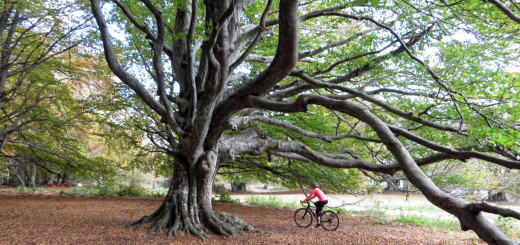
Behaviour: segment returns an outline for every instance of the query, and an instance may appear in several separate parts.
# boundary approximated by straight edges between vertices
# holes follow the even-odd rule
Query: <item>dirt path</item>
[[[283,210],[271,208],[214,202],[214,209],[234,214],[266,233],[249,233],[240,236],[228,237],[215,236],[203,243],[191,235],[185,235],[169,238],[164,234],[149,234],[143,229],[137,230],[126,227],[141,217],[154,211],[161,203],[161,199],[154,198],[84,197],[0,194],[0,244],[473,244],[474,233],[457,231],[446,228],[433,228],[402,224],[347,214],[341,215],[341,226],[337,231],[331,232],[313,228],[300,228],[295,225],[293,219],[293,210]]]

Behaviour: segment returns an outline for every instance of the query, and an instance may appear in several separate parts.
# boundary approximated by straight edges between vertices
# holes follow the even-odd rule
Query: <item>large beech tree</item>
[[[463,230],[473,230],[482,239],[491,244],[510,244],[515,243],[483,216],[484,212],[520,219],[518,212],[484,203],[462,200],[440,190],[420,167],[447,160],[484,161],[508,169],[519,169],[518,140],[519,101],[516,95],[519,85],[514,72],[507,72],[509,61],[516,59],[514,8],[505,14],[494,5],[479,2],[379,1],[351,1],[244,0],[194,1],[113,0],[102,6],[99,0],[91,0],[92,11],[97,21],[109,68],[155,113],[160,131],[155,133],[167,144],[167,151],[174,158],[172,183],[163,203],[154,213],[135,223],[142,226],[149,224],[152,232],[168,228],[172,236],[183,230],[205,239],[210,233],[229,235],[253,228],[230,215],[213,211],[211,203],[211,186],[217,170],[223,162],[235,160],[235,156],[266,155],[334,168],[357,169],[376,181],[400,172],[434,204],[458,218]],[[313,116],[325,119],[321,128],[306,126]],[[110,29],[117,26],[117,47]],[[272,127],[278,127],[281,134],[273,134]],[[266,124],[272,129],[268,132],[264,130]]]

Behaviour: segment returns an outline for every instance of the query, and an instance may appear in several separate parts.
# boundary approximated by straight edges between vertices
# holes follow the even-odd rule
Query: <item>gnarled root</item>
[[[243,231],[256,231],[253,227],[245,222],[239,218],[231,214],[223,212],[215,212],[211,211],[208,215],[208,225],[211,230],[215,233],[222,235],[232,235],[243,234]]]
[[[190,217],[189,213],[193,215],[198,215],[198,212],[180,212],[178,208],[164,208],[168,205],[163,205],[151,215],[142,217],[140,220],[131,225],[138,228],[142,228],[149,224],[151,225],[148,228],[149,232],[158,233],[165,229],[169,229],[168,236],[177,236],[180,232],[197,236],[200,240],[207,240],[210,236],[209,232],[219,235],[223,235],[225,236],[243,234],[243,231],[256,231],[253,227],[234,215],[223,212],[216,212],[212,210],[206,211],[202,211],[200,218],[196,217]],[[203,222],[198,222],[200,220]]]

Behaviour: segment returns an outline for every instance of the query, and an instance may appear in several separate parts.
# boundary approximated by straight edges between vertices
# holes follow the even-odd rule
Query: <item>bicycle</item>
[[[304,228],[308,227],[312,224],[313,218],[317,220],[317,218],[314,209],[313,210],[309,201],[306,201],[307,207],[296,210],[294,216],[294,220],[297,225]],[[321,215],[321,219],[322,227],[326,230],[332,231],[335,230],[339,227],[339,216],[335,212],[328,210],[330,211],[324,211]],[[302,202],[302,206],[304,205]]]

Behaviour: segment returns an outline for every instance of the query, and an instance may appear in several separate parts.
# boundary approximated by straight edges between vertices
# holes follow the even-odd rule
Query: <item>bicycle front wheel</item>
[[[301,208],[297,210],[296,211],[294,215],[294,220],[297,225],[301,227],[308,227],[311,225],[313,217],[311,216],[313,216],[308,209],[302,208]]]
[[[336,230],[339,226],[339,218],[337,214],[335,212],[331,211],[325,211],[321,217],[321,220],[322,226],[325,230],[329,230],[331,231]]]

